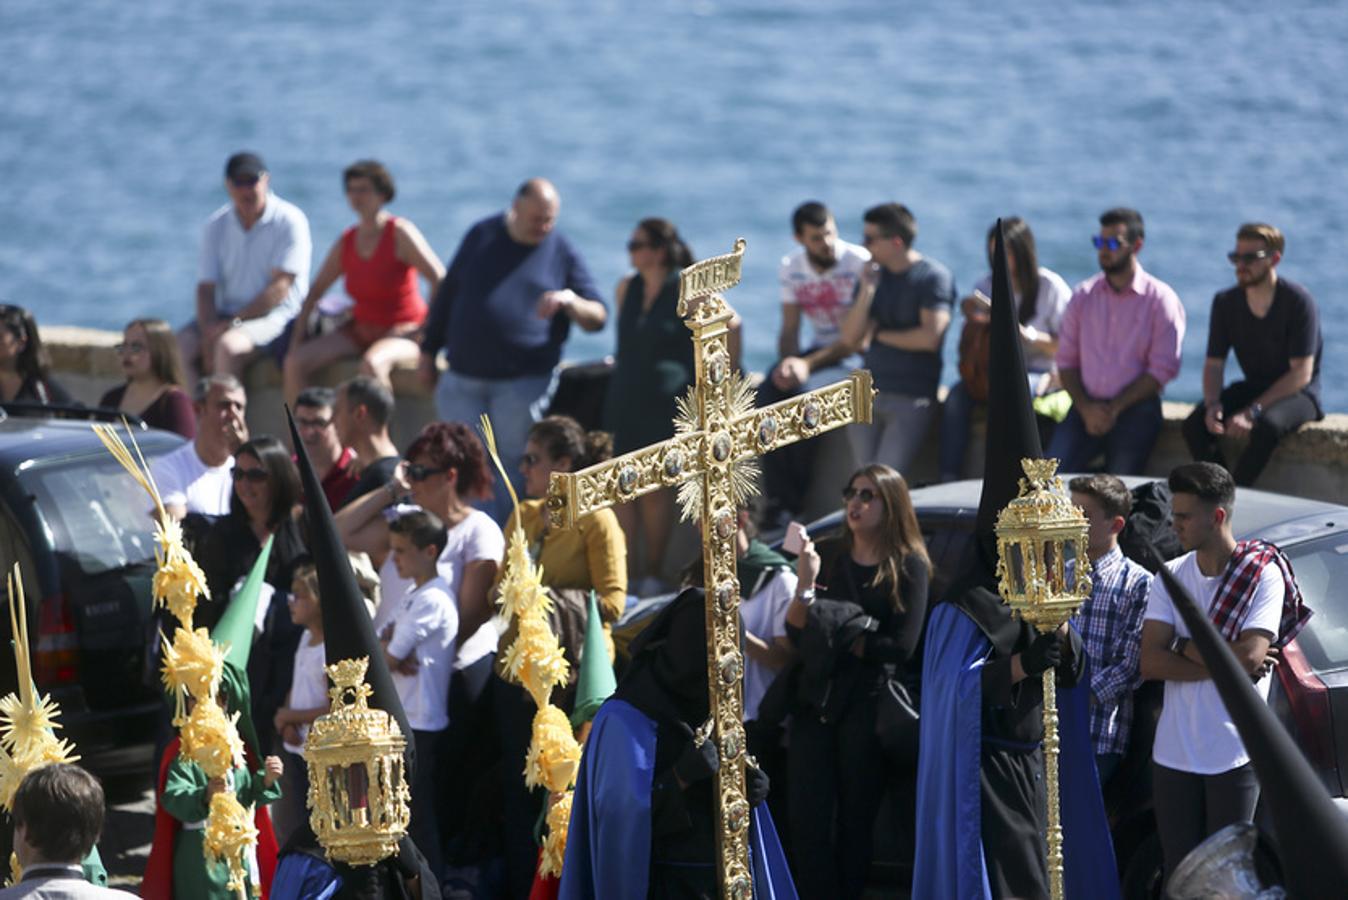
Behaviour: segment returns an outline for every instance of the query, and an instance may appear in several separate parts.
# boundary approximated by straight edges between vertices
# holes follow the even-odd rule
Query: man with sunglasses
[[[1103,452],[1105,471],[1119,475],[1142,473],[1162,424],[1161,393],[1165,385],[1179,374],[1186,313],[1174,289],[1144,271],[1136,257],[1145,242],[1142,214],[1130,208],[1114,208],[1100,215],[1100,232],[1093,239],[1102,271],[1076,287],[1063,316],[1056,359],[1062,382],[1074,405],[1051,439],[1047,455],[1060,459],[1062,472],[1083,472]]]
[[[239,376],[254,353],[279,338],[298,311],[308,288],[312,248],[308,221],[302,210],[272,193],[265,163],[258,155],[244,151],[231,156],[225,168],[225,186],[231,201],[216,211],[206,222],[200,249],[195,319],[177,333],[189,376],[218,373]]]
[[[1203,402],[1184,423],[1183,433],[1194,459],[1228,466],[1218,440],[1223,436],[1248,437],[1248,444],[1231,471],[1237,485],[1250,486],[1256,481],[1281,439],[1307,422],[1324,418],[1319,396],[1322,341],[1316,304],[1305,287],[1277,276],[1285,242],[1280,229],[1266,223],[1245,223],[1237,231],[1235,250],[1227,255],[1235,269],[1236,285],[1214,296],[1203,377]],[[1226,358],[1233,349],[1245,378],[1222,388]]]

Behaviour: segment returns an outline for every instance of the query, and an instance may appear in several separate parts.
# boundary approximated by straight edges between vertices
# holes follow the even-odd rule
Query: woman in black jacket
[[[917,652],[925,619],[931,567],[904,478],[886,465],[872,464],[855,471],[844,490],[845,516],[841,534],[822,539],[817,546],[806,536],[798,561],[799,586],[787,613],[788,635],[796,642],[803,660],[803,676],[793,712],[788,761],[792,844],[798,890],[803,898],[859,898],[865,886],[871,860],[873,826],[891,773],[876,736],[877,698],[891,675],[916,690]]]

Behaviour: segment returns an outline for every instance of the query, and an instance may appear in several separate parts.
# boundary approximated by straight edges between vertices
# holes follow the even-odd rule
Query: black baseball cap
[[[261,157],[251,152],[240,152],[231,156],[227,162],[225,170],[226,178],[231,179],[250,177],[257,177],[267,172],[267,168]]]

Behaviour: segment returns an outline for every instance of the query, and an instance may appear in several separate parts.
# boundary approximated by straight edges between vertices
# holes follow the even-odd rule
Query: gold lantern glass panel
[[[384,711],[367,706],[372,690],[364,681],[369,659],[362,657],[326,667],[331,682],[331,711],[313,722],[304,747],[310,782],[308,801],[312,829],[329,858],[353,865],[371,865],[394,854],[410,822],[410,792],[404,767],[406,740],[394,718]]]

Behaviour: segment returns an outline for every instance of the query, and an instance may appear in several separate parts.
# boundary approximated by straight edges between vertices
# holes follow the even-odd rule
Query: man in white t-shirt
[[[219,517],[229,512],[232,490],[233,454],[249,437],[245,416],[247,400],[243,385],[232,375],[218,374],[201,379],[196,388],[194,406],[197,419],[197,433],[194,440],[159,458],[152,465],[152,474],[166,509],[171,516],[180,520],[190,512]]]
[[[1164,704],[1153,744],[1153,801],[1167,875],[1203,840],[1227,824],[1252,821],[1260,786],[1237,730],[1161,578],[1151,583],[1141,636],[1140,667],[1142,678],[1164,680]],[[1275,563],[1281,553],[1264,542],[1235,542],[1231,524],[1235,484],[1227,470],[1208,462],[1178,466],[1169,476],[1175,530],[1187,554],[1166,564],[1208,614],[1254,682],[1256,691],[1266,700],[1270,685],[1271,645],[1281,629],[1291,569]],[[1245,557],[1250,553],[1267,552],[1272,559],[1262,565],[1256,556]]]
[[[194,319],[177,333],[184,362],[190,372],[240,374],[253,354],[278,339],[295,316],[308,290],[312,250],[309,222],[302,210],[271,192],[269,171],[261,158],[252,152],[231,155],[225,167],[225,187],[231,201],[208,218],[201,239]]]
[[[782,321],[778,339],[779,359],[760,386],[757,403],[763,406],[839,380],[862,365],[858,347],[844,341],[840,326],[854,299],[862,270],[871,259],[868,250],[839,239],[835,219],[823,203],[809,201],[799,206],[792,215],[793,233],[800,247],[783,258],[779,269],[782,293]],[[810,442],[802,442],[769,454],[764,461],[766,495],[791,514],[800,514],[808,488],[816,447]],[[814,335],[808,344],[801,344],[801,318],[808,321]]]

